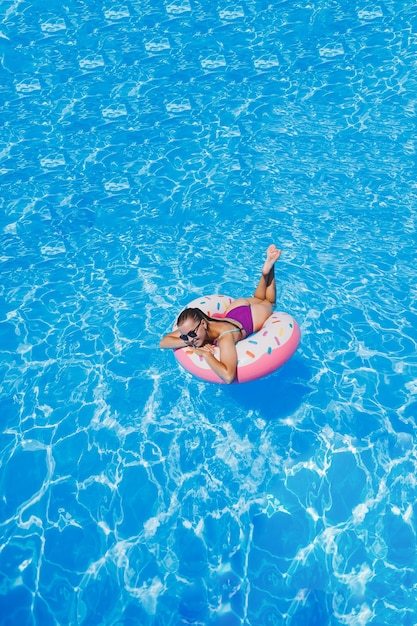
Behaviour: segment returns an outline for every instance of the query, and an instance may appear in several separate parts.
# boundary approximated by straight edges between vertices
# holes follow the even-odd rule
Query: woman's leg
[[[230,311],[243,305],[247,305],[251,306],[254,331],[258,331],[262,326],[268,317],[272,314],[276,296],[276,289],[274,271],[274,265],[282,252],[277,249],[275,245],[270,245],[267,250],[267,255],[259,282],[253,297],[234,299],[228,309]]]
[[[267,256],[263,267],[262,274],[254,294],[254,298],[264,301],[266,300],[272,304],[275,304],[276,298],[276,287],[274,271],[274,265],[280,256],[281,252],[273,243],[267,250]]]

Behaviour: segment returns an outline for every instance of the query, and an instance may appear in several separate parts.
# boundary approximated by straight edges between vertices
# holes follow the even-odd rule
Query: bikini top
[[[237,322],[234,322],[230,320],[224,320],[236,326],[235,328],[224,331],[220,334],[216,340],[215,339],[214,345],[217,345],[220,338],[229,333],[240,332],[244,329],[243,328],[242,326],[237,326]]]

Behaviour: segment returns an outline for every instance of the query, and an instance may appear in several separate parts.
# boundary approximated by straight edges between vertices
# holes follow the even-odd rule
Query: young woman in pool
[[[160,348],[176,349],[188,346],[205,359],[207,363],[219,377],[227,383],[232,383],[236,376],[237,364],[237,354],[235,344],[252,333],[258,331],[272,313],[276,298],[276,288],[274,272],[274,265],[282,252],[273,245],[269,245],[261,276],[253,297],[236,299],[231,304],[223,318],[217,319],[208,316],[198,308],[186,308],[178,317],[176,330],[164,336],[160,343]],[[212,355],[216,346],[220,349],[219,360]]]

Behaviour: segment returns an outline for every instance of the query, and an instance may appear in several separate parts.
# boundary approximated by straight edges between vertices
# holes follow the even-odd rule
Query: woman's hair
[[[197,323],[203,320],[203,319],[208,322],[211,321],[223,321],[219,319],[212,318],[205,314],[201,309],[197,308],[187,308],[181,312],[177,320],[177,326],[179,326],[189,319],[193,320]]]

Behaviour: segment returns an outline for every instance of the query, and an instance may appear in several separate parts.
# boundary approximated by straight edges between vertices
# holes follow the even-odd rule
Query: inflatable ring
[[[237,366],[237,375],[234,382],[246,382],[260,378],[273,372],[283,365],[294,353],[299,345],[300,337],[300,330],[295,320],[291,315],[281,312],[273,312],[259,331],[240,341],[236,345],[238,359]],[[224,383],[222,379],[212,370],[203,357],[197,354],[191,348],[185,347],[174,351],[176,358],[183,367],[194,375],[209,382]],[[230,296],[211,295],[197,298],[188,304],[186,308],[196,307],[200,309],[210,317],[223,317],[233,300]],[[216,348],[213,355],[218,357],[220,348]]]

